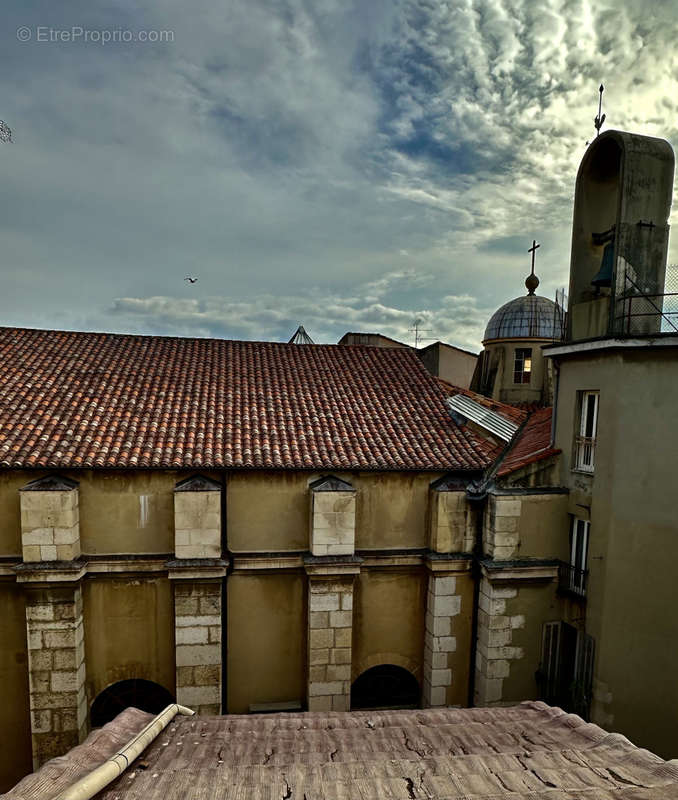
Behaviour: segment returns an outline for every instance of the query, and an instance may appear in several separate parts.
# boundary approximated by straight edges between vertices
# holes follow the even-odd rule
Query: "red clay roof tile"
[[[500,466],[497,475],[501,477],[517,470],[529,464],[557,454],[562,451],[550,447],[552,411],[552,407],[544,407],[533,412],[523,428],[519,433],[512,446]]]
[[[353,346],[289,344],[0,328],[0,465],[12,467],[195,467],[422,470],[482,469],[497,455],[496,448],[469,430],[458,427],[449,416],[440,384],[428,374],[412,350]]]

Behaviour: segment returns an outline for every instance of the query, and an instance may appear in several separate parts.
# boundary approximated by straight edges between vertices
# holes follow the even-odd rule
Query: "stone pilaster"
[[[191,708],[200,714],[220,714],[222,695],[222,580],[212,581],[174,580],[176,668],[176,690],[177,702]]]
[[[486,555],[497,560],[507,560],[517,557],[520,549],[520,534],[519,530],[521,511],[521,496],[503,495],[489,495],[483,523],[483,550]]]
[[[221,555],[221,485],[203,476],[194,476],[180,482],[176,486],[174,494],[175,522],[175,554],[178,559],[199,559],[203,558],[218,559]]]
[[[308,679],[308,711],[349,711],[350,705],[352,638],[353,575],[326,578],[309,578]]]
[[[461,612],[461,596],[456,594],[456,578],[449,575],[445,576],[429,575],[425,626],[425,638],[423,688],[423,704],[428,707],[445,706],[447,702],[447,690],[452,684],[454,678],[448,655],[456,651],[457,643],[456,638],[453,634],[453,619]]]
[[[475,511],[467,501],[465,487],[459,486],[454,479],[442,478],[431,484],[429,499],[430,506],[429,523],[429,546],[434,552],[449,553],[471,552],[474,546],[475,528]]]
[[[33,765],[35,769],[51,758],[63,754],[85,738],[87,727],[87,704],[85,690],[85,655],[82,593],[80,586],[31,589],[26,594],[26,614]]]
[[[506,600],[514,598],[518,595],[518,587],[504,584],[494,584],[483,575],[480,586],[476,654],[474,703],[479,706],[500,704],[503,699],[503,680],[509,675],[511,662],[524,656],[522,648],[512,646],[513,629],[525,627],[525,618],[521,615],[508,616],[506,612]]]
[[[356,492],[350,484],[333,476],[318,479],[310,485],[310,551],[315,556],[353,555],[355,546],[355,530]]]
[[[80,557],[79,508],[78,485],[75,481],[58,476],[50,476],[31,482],[20,490],[21,525],[23,562],[60,561],[69,561]]]

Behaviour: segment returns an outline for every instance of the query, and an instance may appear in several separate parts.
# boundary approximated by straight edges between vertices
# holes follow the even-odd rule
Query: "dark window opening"
[[[388,664],[373,667],[362,673],[352,685],[351,694],[351,709],[416,708],[420,706],[420,689],[419,684],[415,677],[404,668]]]
[[[514,371],[514,383],[519,384],[529,384],[531,380],[532,358],[532,348],[518,348],[515,350]]]
[[[118,682],[108,687],[96,697],[91,709],[90,716],[92,729],[101,727],[112,720],[120,713],[128,707],[134,707],[152,714],[156,714],[162,711],[166,706],[176,701],[170,692],[163,687],[153,682],[142,679],[130,679]]]

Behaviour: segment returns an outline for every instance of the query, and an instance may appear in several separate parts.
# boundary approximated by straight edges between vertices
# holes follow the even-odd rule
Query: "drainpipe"
[[[53,800],[88,800],[121,775],[134,760],[144,751],[178,714],[189,716],[194,715],[194,711],[178,704],[171,704],[146,725],[142,730],[114,755],[94,770],[58,794]]]
[[[466,493],[468,501],[475,507],[476,515],[476,523],[474,544],[472,554],[472,575],[474,582],[471,635],[470,662],[467,704],[469,708],[474,706],[476,660],[477,650],[478,620],[479,600],[481,577],[480,561],[482,557],[482,539],[484,514],[488,490],[488,483],[483,481],[479,484],[471,484]]]
[[[223,714],[228,714],[228,610],[227,580],[232,570],[232,559],[228,547],[227,514],[227,499],[226,495],[227,487],[226,472],[222,471],[221,479],[222,488],[221,493],[221,544],[222,556],[227,562],[226,575],[222,578],[221,599],[222,618],[221,623],[222,627],[221,646],[222,690],[221,705]]]

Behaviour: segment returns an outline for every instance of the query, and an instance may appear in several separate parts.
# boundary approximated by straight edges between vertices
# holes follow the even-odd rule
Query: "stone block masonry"
[[[32,589],[26,593],[26,616],[28,651],[29,685],[33,763],[35,769],[50,759],[67,751],[83,740],[87,731],[87,705],[85,689],[85,655],[82,593],[79,587]]]
[[[191,708],[200,714],[220,714],[222,694],[222,650],[221,646],[222,624],[222,590],[221,581],[200,582],[191,580],[175,580],[174,585],[176,669],[177,702]]]
[[[221,486],[207,479],[197,476],[180,483],[175,490],[174,497],[175,521],[175,556],[180,559],[221,558]]]
[[[466,500],[466,495],[464,491],[443,491],[433,489],[430,495],[431,506],[429,536],[430,547],[433,551],[442,553],[465,552],[471,552],[474,543],[475,521],[474,511]]]
[[[447,690],[452,684],[454,677],[448,662],[448,655],[456,651],[456,638],[453,634],[453,620],[461,611],[461,596],[456,594],[456,578],[452,576],[429,576],[425,628],[424,670],[423,677],[423,695],[424,705],[428,707],[446,706]]]
[[[315,556],[350,555],[354,553],[355,536],[356,492],[349,484],[333,477],[315,483],[310,493],[310,551]]]
[[[68,561],[80,557],[79,506],[79,495],[77,485],[74,481],[56,477],[51,477],[30,483],[20,491],[22,553],[24,562],[57,561]]]
[[[309,579],[308,674],[308,711],[349,711],[350,705],[352,638],[353,576],[346,579]]]
[[[477,645],[475,671],[475,705],[486,706],[501,704],[503,697],[503,680],[510,675],[511,662],[524,657],[522,648],[511,646],[513,629],[522,628],[525,624],[525,618],[521,615],[510,616],[506,614],[506,600],[517,597],[518,588],[504,583],[493,584],[486,577],[482,577],[479,596]]]
[[[483,523],[483,550],[485,554],[496,560],[509,560],[518,556],[520,545],[520,533],[521,499],[517,496],[489,495],[488,502]]]

